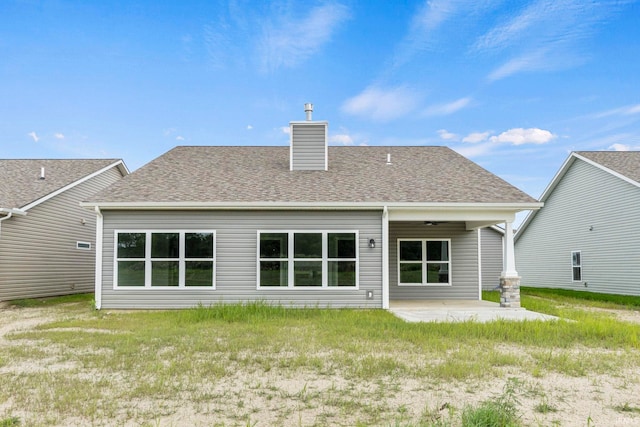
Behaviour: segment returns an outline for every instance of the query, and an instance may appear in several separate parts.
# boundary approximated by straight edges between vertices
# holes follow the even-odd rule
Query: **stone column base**
[[[520,277],[501,277],[500,280],[500,306],[506,308],[521,308],[520,299]]]

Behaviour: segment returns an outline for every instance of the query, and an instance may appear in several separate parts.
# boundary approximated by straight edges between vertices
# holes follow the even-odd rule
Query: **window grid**
[[[216,258],[216,234],[214,230],[116,230],[114,233],[114,289],[119,288],[145,288],[168,289],[200,288],[215,289],[215,278],[217,265]],[[212,237],[212,257],[192,257],[186,258],[186,234],[210,234]],[[154,257],[152,253],[153,245],[153,234],[178,234],[178,257]],[[211,274],[210,283],[205,286],[190,286],[186,284],[186,274],[187,264],[193,262],[211,262]],[[144,235],[144,257],[133,257],[119,256],[119,235],[126,235],[139,234]],[[161,262],[178,262],[178,268],[177,285],[159,285],[153,283],[153,264],[163,263]],[[143,282],[139,285],[119,285],[119,276],[120,263],[133,262],[144,263],[144,269]]]
[[[581,255],[581,251],[571,251],[572,273],[572,281],[578,282],[582,281],[582,270]]]
[[[429,239],[398,239],[397,243],[398,277],[398,286],[451,286],[452,282],[451,267],[451,239],[446,239],[427,238]],[[420,259],[412,260],[402,260],[402,242],[420,242]],[[446,243],[447,256],[447,260],[429,260],[428,244],[433,242]],[[403,265],[409,265],[420,266],[421,276],[421,281],[403,282],[402,279]],[[440,265],[440,269],[447,277],[447,282],[429,281],[429,264],[436,265]],[[445,270],[441,269],[445,266]]]
[[[310,230],[288,231],[278,230],[262,230],[257,232],[257,289],[348,289],[353,290],[359,288],[359,235],[357,231],[350,230],[322,231]],[[296,257],[295,238],[296,234],[320,234],[322,237],[322,257]],[[330,234],[350,234],[354,236],[354,251],[355,257],[349,258],[329,257],[328,238]],[[287,234],[287,257],[267,257],[261,256],[261,236],[268,234]],[[348,286],[340,286],[329,282],[329,262],[351,262],[355,264],[354,278],[354,285]],[[296,262],[321,262],[321,283],[318,285],[296,285]],[[287,282],[279,286],[269,285],[262,285],[263,281],[263,275],[261,269],[261,265],[265,262],[280,262],[286,264],[287,274]]]

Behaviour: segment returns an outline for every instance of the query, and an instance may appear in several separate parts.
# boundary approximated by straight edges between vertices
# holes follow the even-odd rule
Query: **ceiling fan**
[[[441,224],[445,224],[449,222],[445,221],[424,221],[424,225],[429,226],[436,226]]]

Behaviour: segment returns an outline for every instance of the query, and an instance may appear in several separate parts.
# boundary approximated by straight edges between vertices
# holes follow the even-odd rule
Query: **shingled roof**
[[[66,186],[119,161],[118,159],[16,159],[6,160],[0,159],[0,208],[15,209],[20,209]],[[40,179],[41,168],[45,168],[45,179]]]
[[[640,183],[640,151],[577,151],[576,154],[595,162],[636,182]]]
[[[256,146],[178,146],[93,197],[89,204],[126,205],[161,203],[169,205],[228,204],[264,203],[268,204],[307,203],[412,203],[416,202],[451,203],[538,203],[535,199],[447,147],[428,146],[398,147],[328,147],[328,171],[290,171],[289,163],[290,147]],[[387,164],[387,154],[391,154],[391,164]]]

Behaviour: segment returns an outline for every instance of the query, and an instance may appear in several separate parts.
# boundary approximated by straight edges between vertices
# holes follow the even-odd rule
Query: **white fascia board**
[[[99,207],[103,210],[107,209],[134,210],[207,210],[215,209],[236,210],[326,210],[383,210],[384,206],[388,207],[390,214],[401,216],[410,216],[414,214],[424,218],[426,209],[434,216],[426,219],[451,219],[450,214],[467,212],[472,211],[493,213],[500,212],[500,215],[506,215],[525,210],[542,208],[543,203],[513,203],[509,204],[499,203],[391,203],[369,202],[353,202],[349,203],[337,202],[201,202],[80,202],[81,206],[89,208]],[[487,219],[492,215],[484,215],[481,219]],[[470,220],[476,218],[467,216]]]
[[[572,154],[579,159],[604,171],[609,173],[616,177],[621,179],[637,187],[640,187],[640,183],[620,173],[606,167],[601,164],[580,155],[575,153]]]
[[[578,155],[573,151],[564,162],[554,176],[542,193],[539,200],[544,203],[566,173],[575,160],[582,157]],[[526,229],[537,213],[537,210],[531,210],[527,215],[514,235],[514,242],[518,240],[519,238]]]
[[[114,167],[118,167],[119,171],[128,171],[122,160],[119,160],[82,178],[71,183],[52,192],[47,195],[40,198],[22,207],[22,210],[26,211],[68,190],[97,176]]]
[[[572,152],[563,164],[549,184],[545,189],[540,197],[540,201],[544,202],[555,188],[567,172],[571,165],[578,159],[584,162],[600,169],[616,177],[637,187],[640,187],[640,183],[630,178],[589,159],[574,152]],[[537,212],[532,210],[525,218],[515,235],[514,239],[516,242],[523,233],[535,216]]]
[[[129,169],[126,165],[123,160],[119,160],[119,161],[115,163],[111,166],[117,166],[123,176],[129,175],[131,173]]]

